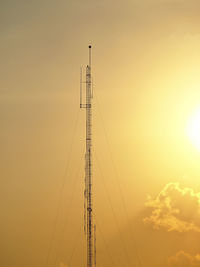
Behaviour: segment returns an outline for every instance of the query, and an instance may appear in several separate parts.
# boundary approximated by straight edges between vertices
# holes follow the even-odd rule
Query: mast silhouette
[[[85,180],[84,201],[84,230],[87,237],[87,267],[93,267],[96,263],[96,240],[95,231],[96,227],[93,224],[93,205],[92,196],[93,192],[92,187],[92,88],[91,67],[91,44],[89,47],[89,63],[86,67],[86,87],[85,104],[82,103],[82,71],[81,74],[80,101],[80,108],[86,108],[86,141],[85,164]]]

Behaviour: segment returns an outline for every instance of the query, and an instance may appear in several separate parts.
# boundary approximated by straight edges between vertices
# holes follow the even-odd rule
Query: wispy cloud
[[[173,267],[190,267],[194,266],[196,267],[200,267],[200,254],[194,255],[189,254],[183,251],[179,251],[175,256],[169,258],[168,261],[168,266]]]
[[[146,217],[144,220],[145,223],[151,223],[154,227],[158,229],[162,227],[170,231],[175,231],[182,232],[193,231],[200,232],[200,193],[195,193],[192,188],[181,188],[179,183],[168,183],[158,195],[154,200],[150,196],[146,203],[146,207],[148,207],[151,211],[150,216]]]

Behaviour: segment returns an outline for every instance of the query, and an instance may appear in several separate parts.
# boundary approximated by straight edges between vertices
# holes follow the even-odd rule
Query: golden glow
[[[189,120],[187,128],[187,132],[190,139],[194,146],[200,150],[200,108],[199,108],[193,113],[192,117]]]

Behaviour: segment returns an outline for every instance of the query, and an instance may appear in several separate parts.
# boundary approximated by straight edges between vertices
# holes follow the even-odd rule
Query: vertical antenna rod
[[[87,200],[87,223],[88,227],[87,232],[87,267],[92,267],[93,265],[93,227],[92,222],[93,224],[92,217],[92,168],[91,163],[92,153],[91,149],[92,145],[92,123],[91,125],[92,120],[92,116],[91,95],[91,46],[89,46],[89,64],[86,69],[86,167],[87,165],[86,170],[87,183],[88,187],[87,189],[88,193]]]
[[[93,237],[94,237],[93,218],[93,214],[92,191],[92,104],[91,75],[91,44],[89,47],[89,65],[87,65],[86,70],[86,100],[85,98],[86,103],[84,104],[81,103],[80,107],[82,108],[86,108],[86,143],[85,166],[85,189],[84,194],[86,202],[85,209],[86,207],[85,214],[86,212],[85,220],[87,220],[85,223],[86,227],[87,245],[87,267],[93,267],[94,265],[94,253],[93,249],[94,243]]]

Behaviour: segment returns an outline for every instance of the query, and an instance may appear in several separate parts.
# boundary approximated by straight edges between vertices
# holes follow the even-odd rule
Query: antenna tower
[[[93,216],[92,185],[92,94],[92,87],[91,66],[91,44],[89,47],[89,63],[86,67],[86,81],[82,83],[82,68],[81,73],[80,78],[81,76],[80,87],[80,108],[86,108],[86,143],[85,164],[85,179],[84,202],[84,231],[87,237],[87,267],[91,267],[96,266],[96,227],[93,223]],[[86,85],[85,103],[82,103],[82,84],[85,83]]]

